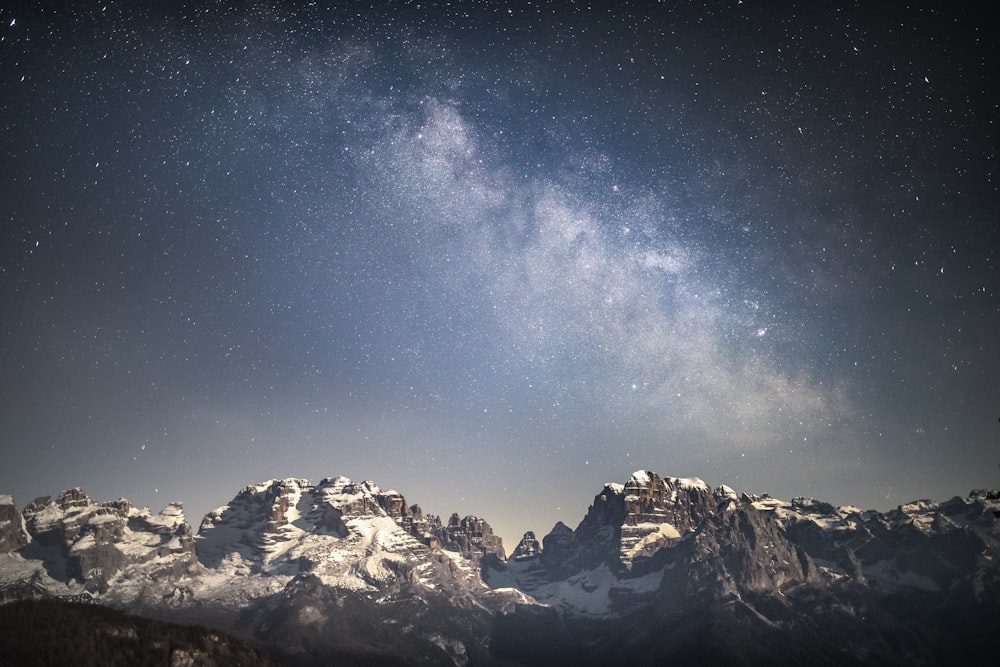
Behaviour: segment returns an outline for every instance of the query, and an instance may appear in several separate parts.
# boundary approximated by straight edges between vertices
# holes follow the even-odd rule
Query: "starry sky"
[[[55,9],[28,2],[0,7],[0,486],[19,503],[79,485],[100,501],[123,496],[155,510],[181,499],[193,524],[251,482],[280,477],[372,479],[432,513],[482,515],[512,547],[526,529],[545,533],[559,519],[574,527],[606,480],[623,482],[637,468],[788,498],[801,495],[884,510],[917,498],[944,499],[1000,484],[1000,225],[997,214],[998,20],[961,3],[815,2],[517,3],[107,2]]]

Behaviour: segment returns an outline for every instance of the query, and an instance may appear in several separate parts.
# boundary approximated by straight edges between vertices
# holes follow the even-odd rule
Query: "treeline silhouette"
[[[107,607],[48,599],[17,601],[0,605],[0,667],[76,666],[81,667],[169,667],[179,665],[190,667],[277,667],[277,663],[269,656],[238,639],[221,632],[198,626],[173,624],[129,615]]]

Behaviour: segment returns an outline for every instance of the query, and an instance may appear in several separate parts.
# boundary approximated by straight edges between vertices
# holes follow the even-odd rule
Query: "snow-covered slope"
[[[231,503],[208,514],[202,522],[196,542],[199,559],[203,565],[202,588],[230,588],[232,579],[265,575],[256,579],[268,582],[270,590],[301,574],[309,574],[330,588],[381,595],[396,590],[403,584],[434,589],[458,586],[463,582],[484,588],[478,578],[478,565],[455,551],[431,548],[441,542],[435,535],[436,518],[424,520],[417,507],[409,508],[396,491],[383,491],[371,481],[356,483],[342,476],[312,484],[302,479],[273,480],[245,487]]]

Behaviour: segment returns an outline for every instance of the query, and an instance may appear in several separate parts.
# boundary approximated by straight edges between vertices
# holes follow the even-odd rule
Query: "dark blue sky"
[[[883,509],[920,497],[945,498],[999,482],[1000,439],[997,147],[996,18],[945,3],[744,3],[631,3],[614,9],[567,3],[342,4],[335,9],[275,3],[88,3],[57,11],[28,5],[0,8],[0,202],[0,492],[13,493],[19,505],[77,484],[101,500],[121,496],[155,508],[184,499],[193,523],[249,482],[275,477],[345,475],[396,488],[431,513],[479,513],[511,543],[526,529],[545,531],[560,518],[574,526],[604,481],[622,481],[639,467],[785,497],[801,495]]]

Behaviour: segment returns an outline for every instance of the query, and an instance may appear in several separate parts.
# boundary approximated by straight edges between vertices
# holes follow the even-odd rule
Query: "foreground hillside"
[[[277,667],[278,663],[245,642],[220,632],[202,627],[177,625],[130,615],[98,605],[66,602],[55,599],[16,601],[0,606],[0,666],[50,665],[54,667],[93,665],[103,667],[205,667],[214,666]]]
[[[124,500],[97,503],[79,489],[35,500],[19,513],[8,496],[0,504],[0,597],[5,613],[16,614],[21,600],[57,600],[96,603],[158,619],[201,624],[232,633],[295,665],[637,665],[670,664],[757,665],[936,665],[980,657],[991,649],[1000,603],[1000,494],[980,490],[945,502],[917,501],[884,513],[800,498],[787,501],[710,486],[696,478],[662,477],[651,471],[637,471],[624,483],[606,483],[575,529],[560,523],[540,539],[527,532],[510,557],[483,518],[453,514],[446,522],[407,503],[400,493],[344,478],[275,480],[246,486],[226,505],[206,515],[196,536],[177,502],[155,515]],[[27,621],[20,626],[30,647],[45,639],[45,631]],[[208,649],[177,644],[181,651]]]

